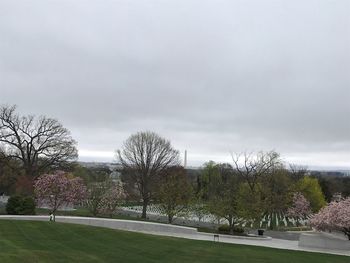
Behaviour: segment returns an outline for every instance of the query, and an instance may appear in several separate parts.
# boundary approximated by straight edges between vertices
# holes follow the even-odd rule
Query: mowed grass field
[[[0,220],[0,263],[7,263],[20,262],[20,263],[43,262],[132,262],[234,262],[271,263],[275,262],[306,263],[318,263],[327,262],[331,263],[350,262],[350,257],[323,254],[291,251],[258,247],[217,243],[156,236],[80,225],[44,222]]]

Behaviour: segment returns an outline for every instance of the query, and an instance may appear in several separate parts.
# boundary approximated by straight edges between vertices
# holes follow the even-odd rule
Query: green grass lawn
[[[0,263],[19,262],[23,263],[40,262],[134,262],[241,262],[261,263],[265,262],[316,263],[328,262],[333,263],[342,262],[350,263],[350,257],[337,256],[324,254],[291,251],[249,246],[237,245],[163,237],[149,235],[80,225],[44,222],[0,220]]]

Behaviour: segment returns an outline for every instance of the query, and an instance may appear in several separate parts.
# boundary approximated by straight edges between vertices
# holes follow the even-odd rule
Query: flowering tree
[[[327,230],[331,231],[334,230],[343,232],[350,240],[350,197],[342,200],[338,202],[332,202],[322,209],[310,219],[310,224],[317,230],[322,231]]]
[[[287,214],[288,217],[292,217],[297,218],[297,222],[300,219],[306,219],[311,213],[311,208],[310,203],[304,196],[304,195],[299,192],[295,193],[294,193],[292,206],[288,209]]]
[[[111,218],[113,214],[121,204],[122,200],[124,200],[125,196],[122,186],[119,184],[112,184],[111,186],[105,193],[102,197],[100,203],[98,207],[98,213],[103,214],[107,214],[111,216]]]
[[[84,184],[82,179],[78,177],[74,178],[69,178],[66,173],[59,171],[52,174],[46,174],[42,175],[35,181],[34,188],[35,193],[38,203],[46,204],[50,208],[50,212],[55,216],[57,209],[62,206],[77,203],[81,201],[85,198],[86,194],[86,188]]]

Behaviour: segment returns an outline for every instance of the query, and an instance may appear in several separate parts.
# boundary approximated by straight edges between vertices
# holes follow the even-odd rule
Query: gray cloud
[[[348,120],[350,91],[350,2],[346,0],[332,1],[300,0],[287,2],[270,0],[218,1],[189,0],[179,1],[73,1],[17,2],[6,0],[0,2],[0,103],[19,104],[19,111],[57,117],[70,129],[79,143],[82,158],[111,159],[113,152],[130,133],[146,129],[154,130],[171,139],[176,147],[189,150],[190,163],[197,164],[208,159],[227,160],[230,151],[277,149],[289,160],[312,165],[339,166],[350,166],[350,124]]]

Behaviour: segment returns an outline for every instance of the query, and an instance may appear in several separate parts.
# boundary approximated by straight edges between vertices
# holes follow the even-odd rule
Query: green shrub
[[[230,226],[226,224],[224,225],[222,225],[218,227],[218,231],[224,233],[230,233]],[[238,234],[244,233],[244,229],[243,228],[238,226],[234,226],[233,229],[233,233],[240,233]]]
[[[31,197],[25,197],[23,198],[22,209],[22,214],[25,215],[31,215],[35,214],[35,210],[36,206],[34,199]]]
[[[234,226],[233,231],[235,233],[244,233],[244,229],[241,227],[237,227],[239,226],[235,227]]]
[[[8,200],[6,207],[6,210],[7,214],[14,215],[18,215],[19,209],[21,205],[21,197],[19,196],[11,196]]]
[[[35,213],[35,202],[33,198],[31,197],[15,196],[11,196],[8,201],[6,206],[6,210],[7,214],[12,215],[34,215]]]
[[[230,230],[230,229],[229,225],[225,224],[226,225],[221,225],[218,227],[218,231],[221,232],[229,232]]]

